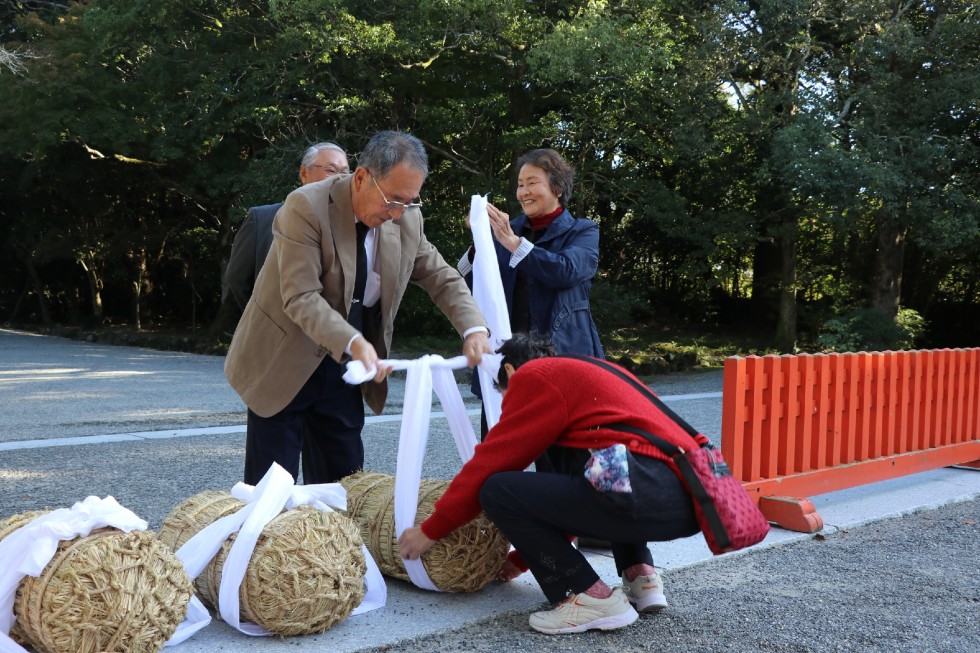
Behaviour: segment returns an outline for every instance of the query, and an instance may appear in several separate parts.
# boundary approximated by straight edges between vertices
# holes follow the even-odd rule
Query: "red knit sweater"
[[[638,427],[684,448],[696,446],[693,439],[679,426],[630,385],[607,371],[585,361],[557,357],[536,359],[521,366],[512,376],[503,402],[501,419],[476,448],[473,458],[463,466],[445,493],[435,504],[435,511],[420,527],[427,537],[437,540],[475,518],[481,511],[478,496],[484,481],[491,475],[498,472],[524,470],[552,444],[574,448],[601,449],[621,442],[633,453],[667,460],[662,453],[641,436],[603,428],[605,424],[625,423]]]

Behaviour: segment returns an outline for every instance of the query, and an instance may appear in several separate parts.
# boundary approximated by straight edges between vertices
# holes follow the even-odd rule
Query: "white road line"
[[[214,435],[228,435],[245,433],[247,426],[243,425],[137,432],[113,434],[80,436],[61,438],[26,440],[0,443],[0,451],[5,451],[111,443],[153,440]],[[664,402],[721,398],[722,392],[687,394],[660,396]],[[365,424],[400,422],[402,418],[401,414],[366,416]],[[444,412],[432,411],[431,418],[442,418],[446,416]],[[480,415],[480,408],[466,410],[468,415]]]

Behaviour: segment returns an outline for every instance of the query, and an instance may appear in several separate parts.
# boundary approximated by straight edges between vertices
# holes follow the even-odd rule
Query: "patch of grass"
[[[721,367],[726,357],[777,353],[765,339],[750,333],[722,333],[711,331],[699,331],[686,327],[656,327],[634,326],[615,329],[603,336],[607,358],[645,374],[656,372],[666,372],[681,369],[708,369]]]
[[[606,357],[642,374],[659,373],[682,370],[715,369],[723,366],[725,358],[732,356],[778,354],[764,339],[753,333],[724,333],[694,330],[688,327],[670,328],[643,326],[633,326],[615,329],[601,335]],[[432,336],[401,336],[396,335],[392,355],[398,357],[413,358],[426,353],[438,354],[446,357],[460,355],[462,343],[456,338],[443,338]]]

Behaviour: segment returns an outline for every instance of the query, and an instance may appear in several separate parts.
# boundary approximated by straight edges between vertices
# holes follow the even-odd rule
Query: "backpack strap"
[[[688,433],[701,447],[707,442],[707,438],[679,416],[646,386],[642,384],[619,368],[602,359],[576,354],[563,354],[560,356],[593,364],[613,374],[630,385],[644,396],[661,411]],[[669,455],[675,455],[665,450],[663,445],[673,449],[675,454],[679,448],[668,442],[641,430],[630,427],[626,429],[620,428],[628,425],[618,424],[613,426],[637,434],[642,435],[648,439],[653,438],[661,443],[650,441],[656,446]]]

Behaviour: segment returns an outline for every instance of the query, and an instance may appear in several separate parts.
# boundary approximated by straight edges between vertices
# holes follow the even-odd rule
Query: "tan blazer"
[[[347,360],[344,350],[357,331],[346,322],[353,293],[356,258],[355,220],[351,202],[351,175],[341,175],[303,186],[291,193],[274,219],[272,250],[257,279],[255,288],[237,327],[225,361],[225,377],[250,409],[264,418],[278,413],[294,398],[326,354],[339,363]],[[487,325],[462,277],[424,236],[420,211],[415,211],[394,222],[389,221],[377,228],[375,269],[380,275],[381,297],[376,308],[364,310],[365,335],[382,359],[388,357],[396,313],[409,281],[426,290],[460,335],[469,328]],[[381,413],[387,394],[387,383],[366,382],[362,387],[366,402],[377,413]]]

